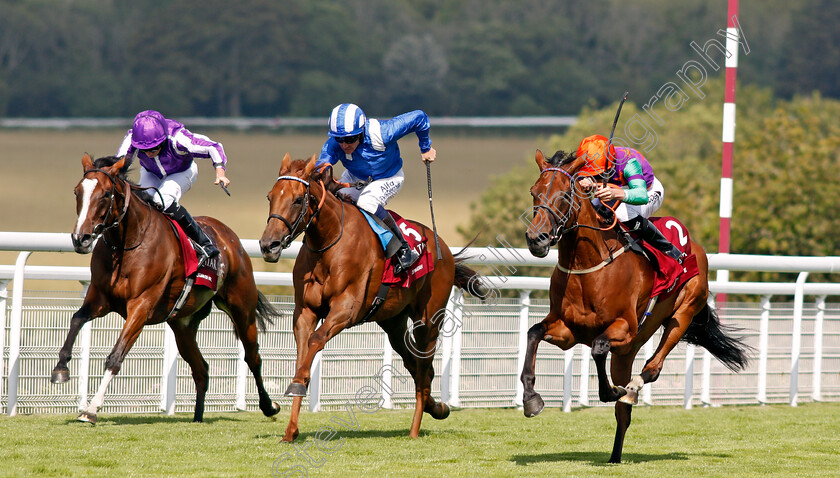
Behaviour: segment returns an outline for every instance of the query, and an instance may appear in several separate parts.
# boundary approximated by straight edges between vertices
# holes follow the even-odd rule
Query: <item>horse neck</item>
[[[112,245],[130,248],[141,241],[150,225],[150,217],[153,213],[150,207],[142,200],[132,193],[129,185],[126,183],[126,199],[130,201],[125,215],[117,226],[106,232],[108,240]],[[124,205],[119,210],[118,214],[122,214]],[[128,199],[130,194],[132,197]]]
[[[327,246],[337,239],[342,232],[342,205],[340,200],[328,191],[322,191],[319,184],[317,189],[317,193],[313,187],[311,202],[309,206],[309,213],[312,214],[316,212],[317,207],[321,200],[323,194],[327,194],[323,205],[317,215],[312,221],[305,233],[307,245],[312,249],[320,249]]]
[[[618,242],[618,234],[613,230],[602,231],[591,228],[603,228],[598,215],[588,198],[582,198],[576,220],[577,224],[589,227],[577,227],[561,238],[559,245],[558,263],[570,269],[584,269],[592,267],[609,257],[610,251],[614,251]]]

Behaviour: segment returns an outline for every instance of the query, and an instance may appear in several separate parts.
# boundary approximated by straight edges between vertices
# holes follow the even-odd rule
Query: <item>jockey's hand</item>
[[[597,187],[597,183],[590,177],[584,177],[578,181],[578,185],[583,191],[588,193]]]
[[[430,150],[424,153],[421,153],[421,159],[425,162],[433,162],[436,158],[436,151],[434,148],[430,148]]]
[[[612,200],[612,199],[623,200],[626,195],[624,189],[620,188],[616,188],[605,186],[598,186],[595,193],[595,197],[603,201]]]
[[[230,180],[226,177],[225,172],[225,168],[219,167],[215,169],[216,174],[216,178],[214,182],[215,185],[221,184],[226,187],[230,184]]]

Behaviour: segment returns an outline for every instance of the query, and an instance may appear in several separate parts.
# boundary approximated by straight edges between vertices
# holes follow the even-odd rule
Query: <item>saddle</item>
[[[631,249],[645,256],[651,263],[656,273],[651,297],[655,297],[661,294],[663,298],[668,296],[693,277],[699,274],[696,255],[692,253],[690,237],[687,228],[674,217],[649,217],[648,219],[665,237],[681,251],[685,253],[686,257],[681,264],[641,239],[637,232],[629,231],[622,225],[620,226],[623,233],[630,237]]]
[[[215,291],[217,287],[219,262],[219,256],[214,257],[207,260],[199,267],[198,259],[196,249],[197,245],[189,238],[177,222],[173,219],[165,215],[169,222],[179,242],[184,259],[185,279],[184,287],[169,314],[168,318],[174,317],[180,310],[183,306],[193,286],[203,286]]]

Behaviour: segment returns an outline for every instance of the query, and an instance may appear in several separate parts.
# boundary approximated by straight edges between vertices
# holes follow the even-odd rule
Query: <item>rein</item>
[[[269,214],[267,222],[273,218],[280,220],[286,225],[290,232],[288,236],[281,241],[281,248],[285,249],[301,234],[307,231],[314,220],[320,212],[326,199],[327,192],[324,184],[322,180],[319,181],[322,187],[323,194],[321,199],[315,210],[311,215],[305,226],[300,231],[295,232],[303,221],[309,206],[311,195],[311,183],[296,176],[285,175],[277,177],[277,181],[284,180],[290,180],[300,182],[306,186],[306,191],[303,204],[300,213],[293,224],[281,215],[273,213]],[[342,212],[340,222],[340,232],[337,238],[331,243],[325,247],[316,250],[309,247],[306,243],[304,238],[303,244],[311,251],[317,253],[323,252],[335,245],[343,237],[344,205],[342,200]]]
[[[116,189],[117,179],[126,184],[126,181],[118,176],[116,177],[106,171],[97,168],[88,170],[82,175],[84,177],[93,172],[99,172],[107,176],[112,181],[110,201],[108,209],[104,215],[101,223],[95,226],[92,230],[95,232],[98,228],[102,228],[99,233],[103,238],[104,242],[113,250],[117,250],[118,246],[110,243],[105,235],[105,232],[119,225],[127,214],[129,207],[132,194],[130,184],[126,195]],[[125,199],[122,212],[106,227],[105,220],[110,217],[114,208],[115,200],[117,193]],[[142,235],[137,243],[130,247],[121,246],[121,251],[129,251],[135,249],[140,246],[144,238],[149,225],[147,222],[147,226],[143,230]],[[151,216],[149,216],[149,223],[151,220]],[[149,208],[151,212],[151,206]]]

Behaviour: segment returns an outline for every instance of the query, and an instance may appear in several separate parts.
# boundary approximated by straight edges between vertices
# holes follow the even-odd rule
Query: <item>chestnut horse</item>
[[[534,391],[536,350],[542,340],[566,350],[579,343],[590,346],[597,371],[600,401],[617,401],[615,411],[617,427],[610,463],[620,463],[625,433],[630,424],[632,407],[643,384],[655,381],[661,372],[665,358],[681,339],[704,347],[735,372],[746,366],[748,347],[731,335],[732,329],[721,325],[717,316],[707,303],[709,291],[707,278],[708,264],[705,252],[700,245],[692,241],[691,247],[696,256],[699,274],[689,280],[677,291],[657,302],[648,318],[641,322],[649,302],[655,272],[650,262],[640,254],[630,253],[619,255],[628,240],[615,228],[605,227],[587,196],[577,187],[576,174],[587,159],[559,151],[548,161],[539,150],[535,153],[540,175],[530,192],[533,197],[534,220],[525,233],[529,249],[536,257],[545,257],[553,245],[558,244],[558,263],[550,279],[550,310],[546,318],[528,330],[525,362],[521,376],[524,387],[524,412],[529,418],[539,413],[544,405],[540,395]],[[646,363],[640,375],[631,378],[635,355],[661,326],[663,331],[661,340],[654,354]],[[612,353],[610,368],[612,381],[623,386],[612,386],[606,368],[607,353]]]
[[[294,397],[290,419],[283,441],[292,442],[298,435],[299,411],[310,380],[310,367],[315,356],[331,338],[346,328],[373,320],[385,331],[394,350],[398,352],[415,382],[416,404],[409,437],[418,438],[423,411],[438,419],[444,419],[451,413],[447,404],[433,400],[431,394],[434,352],[445,309],[453,284],[463,289],[482,290],[477,274],[454,257],[444,242],[440,241],[441,257],[434,257],[435,249],[430,248],[435,269],[406,288],[390,288],[381,306],[371,315],[372,305],[383,278],[384,254],[380,242],[359,209],[338,199],[333,192],[339,187],[332,177],[332,168],[315,170],[316,158],[292,161],[287,153],[282,162],[278,178],[268,195],[270,210],[267,226],[260,240],[264,260],[276,263],[281,253],[299,234],[304,234],[304,244],[297,257],[293,270],[295,304],[293,326],[297,349],[296,373],[285,394]],[[431,229],[412,221],[413,228],[427,238],[434,238]],[[408,317],[414,321],[413,336],[407,325]]]
[[[190,365],[196,389],[194,421],[202,422],[205,397],[208,387],[208,366],[197,346],[196,335],[199,324],[210,312],[213,303],[231,317],[236,334],[243,344],[246,361],[254,377],[259,395],[259,407],[266,416],[276,415],[280,406],[272,402],[263,385],[257,339],[257,324],[263,329],[278,313],[256,288],[250,259],[235,233],[219,221],[208,216],[195,219],[213,239],[220,250],[217,289],[195,286],[180,311],[171,319],[167,319],[185,284],[184,260],[180,245],[169,220],[137,195],[137,187],[126,179],[128,168],[125,158],[106,157],[95,160],[85,153],[82,159],[84,173],[75,190],[78,219],[72,236],[75,252],[82,254],[93,252],[91,260],[91,281],[82,305],[72,318],[68,334],[51,377],[52,383],[66,383],[69,379],[68,363],[77,334],[85,323],[113,311],[125,317],[125,323],[114,346],[105,363],[106,372],[95,395],[77,420],[95,423],[109,383],[118,372],[125,357],[145,326],[166,322],[174,333],[180,355]]]

